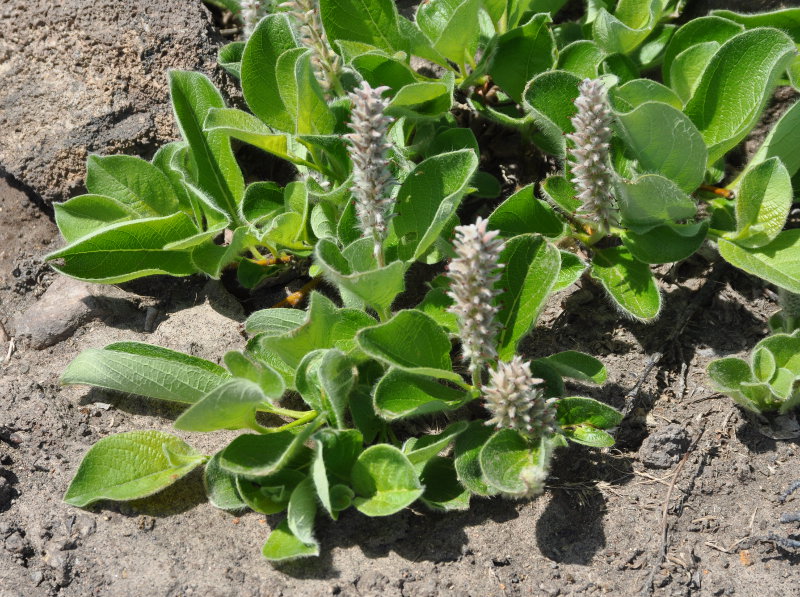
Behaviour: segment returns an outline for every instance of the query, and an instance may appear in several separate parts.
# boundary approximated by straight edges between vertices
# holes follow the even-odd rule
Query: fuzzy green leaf
[[[296,537],[291,531],[287,520],[283,520],[270,534],[262,550],[263,557],[272,562],[285,562],[305,557],[314,557],[319,555],[319,546],[317,542],[310,544],[306,544]]]
[[[179,480],[205,461],[206,457],[195,451],[186,443],[174,436],[158,431],[134,431],[114,435],[100,439],[85,455],[64,497],[64,501],[71,505],[82,507],[102,499],[125,501],[149,496]]]
[[[547,440],[525,437],[516,431],[509,429],[502,429],[494,433],[486,442],[480,451],[479,460],[481,470],[490,484],[505,494],[516,496],[530,495],[541,492],[549,469],[550,449]]]
[[[795,43],[784,33],[774,29],[755,29],[738,34],[723,44],[708,65],[694,94],[685,107],[685,112],[701,132],[708,147],[708,164],[712,165],[742,140],[756,123],[779,77],[796,54]]]
[[[388,444],[378,444],[367,449],[360,455],[352,469],[351,478],[352,486],[357,496],[354,501],[355,507],[364,514],[373,517],[393,514],[408,506],[421,496],[424,490],[413,466],[400,450]]]
[[[703,182],[707,157],[705,144],[700,133],[691,121],[679,110],[669,105],[658,102],[645,102],[630,112],[617,115],[618,131],[643,170],[660,174],[669,179],[685,192],[689,193],[693,191]]]
[[[508,241],[499,258],[499,262],[504,264],[499,284],[503,291],[497,299],[502,306],[497,316],[501,329],[497,342],[498,357],[506,361],[513,356],[520,341],[530,331],[543,307],[558,276],[560,265],[560,252],[539,235],[520,235]]]
[[[456,389],[441,383],[429,377],[411,374],[399,369],[392,369],[382,378],[375,389],[374,401],[376,409],[379,415],[387,421],[453,410],[459,408],[470,400],[470,396],[462,390]]]
[[[404,310],[399,312],[388,322],[361,330],[356,337],[359,346],[367,354],[389,365],[412,374],[431,376],[464,384],[461,377],[453,371],[450,358],[451,344],[447,334],[432,318],[417,310]]]
[[[182,250],[165,250],[165,246],[190,237],[197,233],[197,228],[186,214],[180,212],[170,216],[118,222],[79,239],[71,244],[46,256],[47,260],[60,259],[64,261],[59,265],[53,265],[54,269],[68,276],[97,283],[114,284],[149,275],[160,274],[184,276],[196,273],[197,269],[191,260],[190,252]]]
[[[61,382],[66,385],[88,385],[165,400],[186,403],[193,403],[229,378],[228,372],[214,363],[156,346],[132,342],[110,344],[103,349],[86,349],[69,364],[62,375]]]
[[[773,157],[750,169],[741,180],[736,199],[736,212],[737,228],[736,232],[727,236],[732,241],[741,246],[753,248],[765,245],[772,241],[783,229],[793,201],[793,192],[790,174],[778,157]]]
[[[661,296],[649,266],[635,259],[625,247],[614,247],[596,251],[592,261],[592,276],[599,281],[615,304],[625,313],[638,320],[648,321],[657,317],[661,307]]]
[[[731,241],[720,239],[718,245],[721,256],[731,264],[766,281],[795,293],[800,293],[800,229],[783,230],[770,244],[755,248],[743,247]]]

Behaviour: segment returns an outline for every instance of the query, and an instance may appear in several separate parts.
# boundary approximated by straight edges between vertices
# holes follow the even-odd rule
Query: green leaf
[[[264,514],[275,514],[286,510],[293,491],[306,477],[302,472],[287,468],[271,475],[254,479],[249,479],[242,477],[237,477],[237,489],[246,505],[256,512]]]
[[[674,182],[679,188],[688,193],[694,191],[703,181],[706,167],[707,155],[705,144],[700,133],[691,121],[677,109],[661,102],[647,102],[625,114],[617,113],[618,131],[644,171],[658,173]]]
[[[737,232],[726,237],[741,246],[753,248],[768,244],[783,230],[793,201],[793,194],[791,176],[778,157],[773,157],[749,170],[742,179],[736,198],[736,212]]]
[[[551,207],[534,196],[534,185],[532,184],[520,189],[501,203],[489,217],[488,222],[488,228],[498,230],[501,236],[508,238],[527,233],[536,233],[555,238],[561,236],[564,231],[564,224]]]
[[[534,142],[545,151],[562,158],[565,154],[566,149],[564,134],[574,130],[570,120],[575,114],[577,110],[573,102],[579,95],[578,87],[582,79],[572,73],[556,70],[551,70],[536,76],[528,84],[523,94],[524,105],[539,130],[534,137]]]
[[[220,467],[219,462],[220,452],[218,452],[206,463],[203,480],[207,495],[210,503],[217,508],[229,511],[238,511],[246,509],[247,505],[242,499],[237,488],[236,477]]]
[[[332,133],[335,126],[336,117],[327,104],[322,89],[314,74],[311,62],[311,50],[304,48],[295,48],[284,51],[279,57],[275,69],[279,93],[293,125],[285,131],[294,134],[317,134],[326,135]]]
[[[588,264],[572,253],[565,251],[560,251],[561,262],[561,266],[559,270],[558,276],[551,291],[552,293],[564,290],[579,280],[588,267]]]
[[[786,168],[790,176],[794,176],[800,169],[800,153],[796,150],[800,142],[800,102],[796,102],[786,111],[770,130],[767,136],[758,150],[748,163],[745,171],[742,175],[756,166],[774,157],[778,157]],[[735,186],[735,182],[730,186]]]
[[[325,405],[332,425],[342,430],[347,427],[346,414],[350,394],[356,381],[358,372],[352,360],[338,349],[328,349],[320,362],[317,374]]]
[[[573,184],[563,176],[559,175],[554,175],[546,178],[541,184],[541,191],[545,198],[568,213],[574,213],[581,207],[582,203],[577,197],[577,192]]]
[[[54,203],[53,205],[56,222],[63,237],[69,243],[74,242],[107,226],[118,222],[131,220],[137,218],[139,214],[131,208],[113,198],[99,195],[81,195],[62,203]]]
[[[730,20],[745,26],[748,29],[756,27],[770,27],[778,29],[785,30],[795,41],[800,43],[800,9],[796,8],[788,8],[784,9],[753,14],[742,14],[727,10],[714,10],[710,13],[716,17]]]
[[[206,432],[224,429],[250,429],[260,432],[268,431],[257,422],[255,416],[258,408],[267,402],[267,398],[259,384],[246,379],[236,378],[219,385],[181,414],[175,422],[174,427],[179,430],[199,432]],[[271,372],[277,378],[279,374]]]
[[[423,312],[434,320],[448,332],[454,334],[458,334],[458,317],[447,309],[454,303],[444,288],[432,288],[425,296],[423,300],[415,309]]]
[[[239,205],[244,193],[244,181],[226,135],[215,133],[206,134],[203,130],[203,124],[211,108],[224,108],[224,102],[221,95],[208,78],[200,73],[173,70],[169,72],[170,89],[173,107],[181,134],[189,145],[194,174],[198,185],[208,196],[216,208],[228,215],[233,222],[239,222]]]
[[[497,261],[504,264],[499,283],[502,291],[497,300],[502,306],[497,316],[501,329],[497,342],[498,357],[506,361],[513,356],[521,339],[530,331],[547,300],[560,271],[560,253],[555,247],[537,235],[522,235],[513,238],[507,242]]]
[[[712,361],[708,366],[707,371],[710,377],[721,391],[725,392],[736,391],[742,383],[755,381],[750,367],[748,363],[741,359],[732,357],[720,359]]]
[[[320,239],[316,244],[314,256],[315,262],[326,276],[338,285],[340,289],[353,294],[380,313],[387,312],[397,295],[405,289],[405,280],[406,264],[400,261],[394,261],[383,267],[376,267],[373,260],[372,267],[364,270],[358,269],[343,254],[335,243],[327,239]],[[367,249],[371,259],[372,239],[365,239],[365,242],[355,241],[359,244],[353,249]],[[354,250],[349,253],[353,256]]]
[[[418,82],[417,75],[407,63],[379,50],[373,50],[354,57],[351,62],[351,66],[374,88],[384,85],[390,88],[395,93],[405,86]]]
[[[249,109],[260,119],[272,128],[292,133],[295,129],[295,121],[286,102],[281,96],[277,70],[278,59],[285,52],[298,47],[292,26],[286,14],[272,14],[262,19],[252,34],[243,53],[241,67],[241,78],[242,90]]]
[[[564,351],[545,358],[541,359],[550,365],[560,376],[601,385],[607,380],[607,372],[603,364],[597,359],[587,354],[576,351]]]
[[[178,200],[167,176],[157,167],[138,157],[123,155],[106,156],[90,155],[87,161],[86,188],[92,195],[101,195],[115,199],[130,210],[143,217],[169,215],[178,210]]]
[[[303,311],[295,309],[281,308],[260,309],[249,316],[245,323],[245,331],[249,334],[255,334],[259,333],[269,335],[279,335],[297,329],[307,319],[307,314]]]
[[[561,426],[570,426],[587,425],[599,429],[610,429],[619,425],[623,418],[622,413],[607,405],[591,398],[583,397],[568,397],[558,400],[556,418]]]
[[[498,37],[496,54],[489,68],[489,73],[493,80],[516,102],[521,102],[523,93],[528,82],[535,76],[553,68],[557,54],[554,39],[549,27],[552,19],[546,12],[533,16],[526,24],[512,29]]]
[[[441,81],[412,83],[401,88],[394,96],[383,113],[398,118],[405,117],[410,120],[422,120],[439,117],[450,110],[453,102],[452,95],[453,80],[451,73],[451,78],[447,80],[447,74]]]
[[[683,102],[671,89],[655,81],[647,79],[634,79],[618,87],[613,87],[609,92],[609,96],[617,110],[624,112],[630,111],[647,102],[659,102],[673,107],[679,110],[683,109]]]
[[[309,306],[304,323],[298,327],[281,335],[259,336],[259,344],[264,348],[272,351],[291,368],[295,369],[306,354],[313,350],[337,347],[344,351],[349,351],[353,345],[352,340],[359,329],[374,324],[375,320],[365,313],[350,309],[338,309],[332,301],[319,293],[313,292],[310,297]]]
[[[776,334],[766,338],[758,343],[754,349],[754,353],[762,349],[766,349],[770,351],[774,358],[776,368],[788,370],[796,375],[800,375],[800,336],[789,335],[785,334]]]
[[[683,102],[688,102],[696,91],[708,66],[720,48],[721,44],[714,41],[709,41],[692,46],[677,55],[672,63],[670,78],[672,88]]]
[[[180,212],[170,216],[118,222],[80,239],[46,256],[46,260],[63,259],[62,264],[51,266],[61,273],[78,279],[99,283],[114,284],[149,275],[162,274],[185,276],[197,271],[187,251],[163,249],[166,245],[192,236],[198,231],[187,214]]]
[[[574,425],[576,426],[564,429],[565,436],[570,440],[576,443],[593,447],[609,447],[614,445],[615,441],[613,437],[607,432],[589,425]]]
[[[743,247],[733,242],[719,238],[718,245],[721,256],[727,261],[736,267],[794,293],[800,293],[800,229],[790,229],[782,232],[769,244],[755,248]]]
[[[724,43],[708,65],[694,94],[685,107],[685,112],[699,129],[708,147],[708,165],[713,164],[742,140],[756,123],[782,71],[786,69],[796,53],[795,45],[787,35],[780,31],[772,29],[756,29],[741,33]]]
[[[295,155],[290,136],[285,133],[275,133],[269,127],[256,117],[241,110],[213,108],[209,110],[204,123],[204,130],[209,133],[215,133],[234,138],[254,146],[280,158],[299,165],[312,166],[309,162],[301,157]]]
[[[262,550],[263,557],[272,562],[285,562],[305,557],[314,557],[319,555],[319,547],[318,543],[308,544],[304,543],[293,534],[289,528],[288,521],[284,519],[270,534]]]
[[[312,479],[321,503],[334,520],[338,517],[338,510],[344,509],[338,507],[335,487],[344,483],[348,483],[350,478],[350,472],[358,456],[363,449],[363,438],[360,432],[352,429],[346,430],[320,429],[314,436],[315,444],[314,448],[315,454],[312,466]]]
[[[176,437],[159,431],[132,431],[103,438],[93,445],[84,457],[64,497],[65,502],[74,506],[83,507],[102,499],[121,501],[147,497],[172,484],[202,464],[207,458]]]
[[[351,476],[352,486],[357,496],[354,501],[355,507],[364,514],[373,517],[391,515],[408,506],[421,496],[424,489],[421,485],[414,467],[400,450],[388,444],[378,444],[368,448],[360,455],[352,469]]]
[[[490,485],[480,466],[479,455],[485,443],[494,433],[494,429],[486,425],[484,421],[472,421],[466,430],[457,436],[454,448],[454,460],[458,480],[473,494],[483,496],[490,496],[498,494],[498,490]]]
[[[466,392],[443,384],[429,377],[411,374],[399,369],[390,369],[388,373],[382,378],[375,389],[374,401],[377,412],[384,419],[389,421],[429,414],[455,410],[467,403],[471,398]]]
[[[634,61],[642,71],[650,70],[660,65],[663,59],[664,51],[676,30],[676,25],[670,24],[658,23],[653,30],[650,36],[636,49],[632,55]]]
[[[314,484],[311,478],[307,478],[296,486],[292,493],[288,506],[287,521],[290,530],[294,536],[306,545],[313,545],[317,543],[313,535],[313,527],[316,516],[317,507]]]
[[[224,70],[237,79],[241,79],[241,62],[245,46],[245,42],[241,41],[236,41],[227,44],[221,47],[218,52],[218,63]]]
[[[592,277],[599,281],[617,306],[626,314],[637,320],[646,321],[653,320],[658,316],[661,306],[661,296],[649,266],[635,259],[625,247],[614,247],[596,251],[592,261]]]
[[[449,219],[455,214],[463,195],[467,192],[471,178],[477,168],[478,162],[475,152],[469,149],[440,154],[425,160],[419,164],[409,173],[398,192],[390,236],[386,243],[391,244],[396,238],[398,258],[408,261],[419,259],[433,244],[443,231]]]
[[[621,235],[623,243],[635,258],[645,263],[652,264],[673,263],[689,257],[699,249],[706,237],[710,222],[705,221],[689,224],[675,224],[671,223],[653,228],[641,234],[629,230],[623,231]]]
[[[479,32],[479,10],[481,6],[481,0],[431,0],[418,6],[415,19],[417,25],[430,41],[434,49],[447,58],[460,65],[473,56],[477,47]]]
[[[238,436],[222,451],[220,458],[220,465],[226,470],[234,474],[255,477],[272,475],[280,470],[302,449],[306,449],[303,445],[313,431],[315,425],[306,425],[298,434],[288,430],[275,432],[262,435],[246,434]]]
[[[613,15],[604,8],[600,8],[595,19],[592,24],[592,37],[598,45],[610,54],[618,53],[623,54],[628,54],[638,47],[650,34],[658,22],[662,8],[661,4],[662,0],[620,0]]]
[[[769,382],[776,372],[776,363],[774,355],[768,348],[763,347],[752,352],[752,370],[756,378],[762,382]],[[788,372],[785,368],[784,370]]]
[[[61,378],[61,383],[68,385],[88,385],[175,402],[193,403],[229,378],[228,372],[214,363],[163,348],[134,342],[110,344],[103,349],[86,349],[68,365]]]
[[[413,437],[406,441],[403,446],[403,451],[417,470],[421,470],[425,463],[439,454],[444,450],[462,433],[468,428],[469,424],[467,421],[457,421],[450,425],[440,433],[434,434],[424,435],[420,437]]]
[[[480,467],[488,482],[503,493],[513,496],[529,496],[542,492],[548,472],[551,448],[545,439],[524,437],[515,430],[503,429],[494,433],[484,445],[479,454]]]
[[[672,181],[657,174],[646,174],[630,182],[620,179],[616,181],[616,194],[621,216],[624,224],[635,228],[637,232],[642,233],[663,223],[693,218],[696,212],[696,206],[693,200]]]
[[[671,85],[670,75],[673,62],[678,55],[693,46],[707,42],[716,42],[721,44],[742,31],[744,27],[729,20],[715,16],[707,16],[690,20],[676,31],[665,51],[662,67],[663,80],[667,85]]]
[[[370,356],[389,365],[412,374],[423,375],[445,379],[463,384],[461,377],[453,371],[450,358],[451,344],[447,334],[432,318],[417,310],[402,310],[385,323],[363,329],[357,334],[356,339],[361,349]]]
[[[337,40],[346,40],[368,44],[391,53],[398,51],[407,51],[408,42],[400,31],[399,17],[395,3],[391,0],[320,0],[320,16],[330,44],[335,48]]]
[[[592,41],[586,40],[579,40],[573,42],[562,48],[558,52],[558,60],[555,68],[564,71],[571,73],[581,78],[597,78],[599,73],[599,67],[606,54],[599,46]]]
[[[469,510],[470,492],[458,482],[453,459],[435,456],[426,463],[420,475],[420,480],[425,486],[425,491],[422,496],[423,503],[434,510],[443,511],[462,511]]]

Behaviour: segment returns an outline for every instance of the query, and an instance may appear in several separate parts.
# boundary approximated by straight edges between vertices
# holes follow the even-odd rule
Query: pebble
[[[676,424],[670,424],[649,436],[643,441],[639,451],[639,457],[642,463],[649,468],[662,469],[670,468],[678,462],[683,454],[688,448],[690,442],[688,433],[683,426]]]

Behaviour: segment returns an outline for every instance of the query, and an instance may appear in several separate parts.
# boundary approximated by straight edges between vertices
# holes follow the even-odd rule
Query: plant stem
[[[287,417],[295,419],[300,419],[307,416],[311,413],[315,413],[317,411],[301,411],[293,410],[271,405],[264,405],[264,407],[259,409],[259,411]]]
[[[307,423],[314,420],[318,415],[317,411],[309,411],[305,416],[298,419],[280,427],[270,430],[273,432],[284,431]]]
[[[480,367],[472,371],[472,384],[476,389],[480,389],[482,385],[482,372]]]

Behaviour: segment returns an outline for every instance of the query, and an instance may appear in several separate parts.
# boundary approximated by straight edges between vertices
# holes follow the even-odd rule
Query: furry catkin
[[[600,231],[607,232],[616,222],[616,209],[612,192],[613,180],[609,154],[611,135],[611,111],[607,102],[605,86],[599,79],[585,79],[580,85],[580,96],[574,101],[578,111],[571,121],[576,132],[566,135],[573,144],[569,151],[572,162],[572,178],[583,206],[580,213],[594,223]]]

